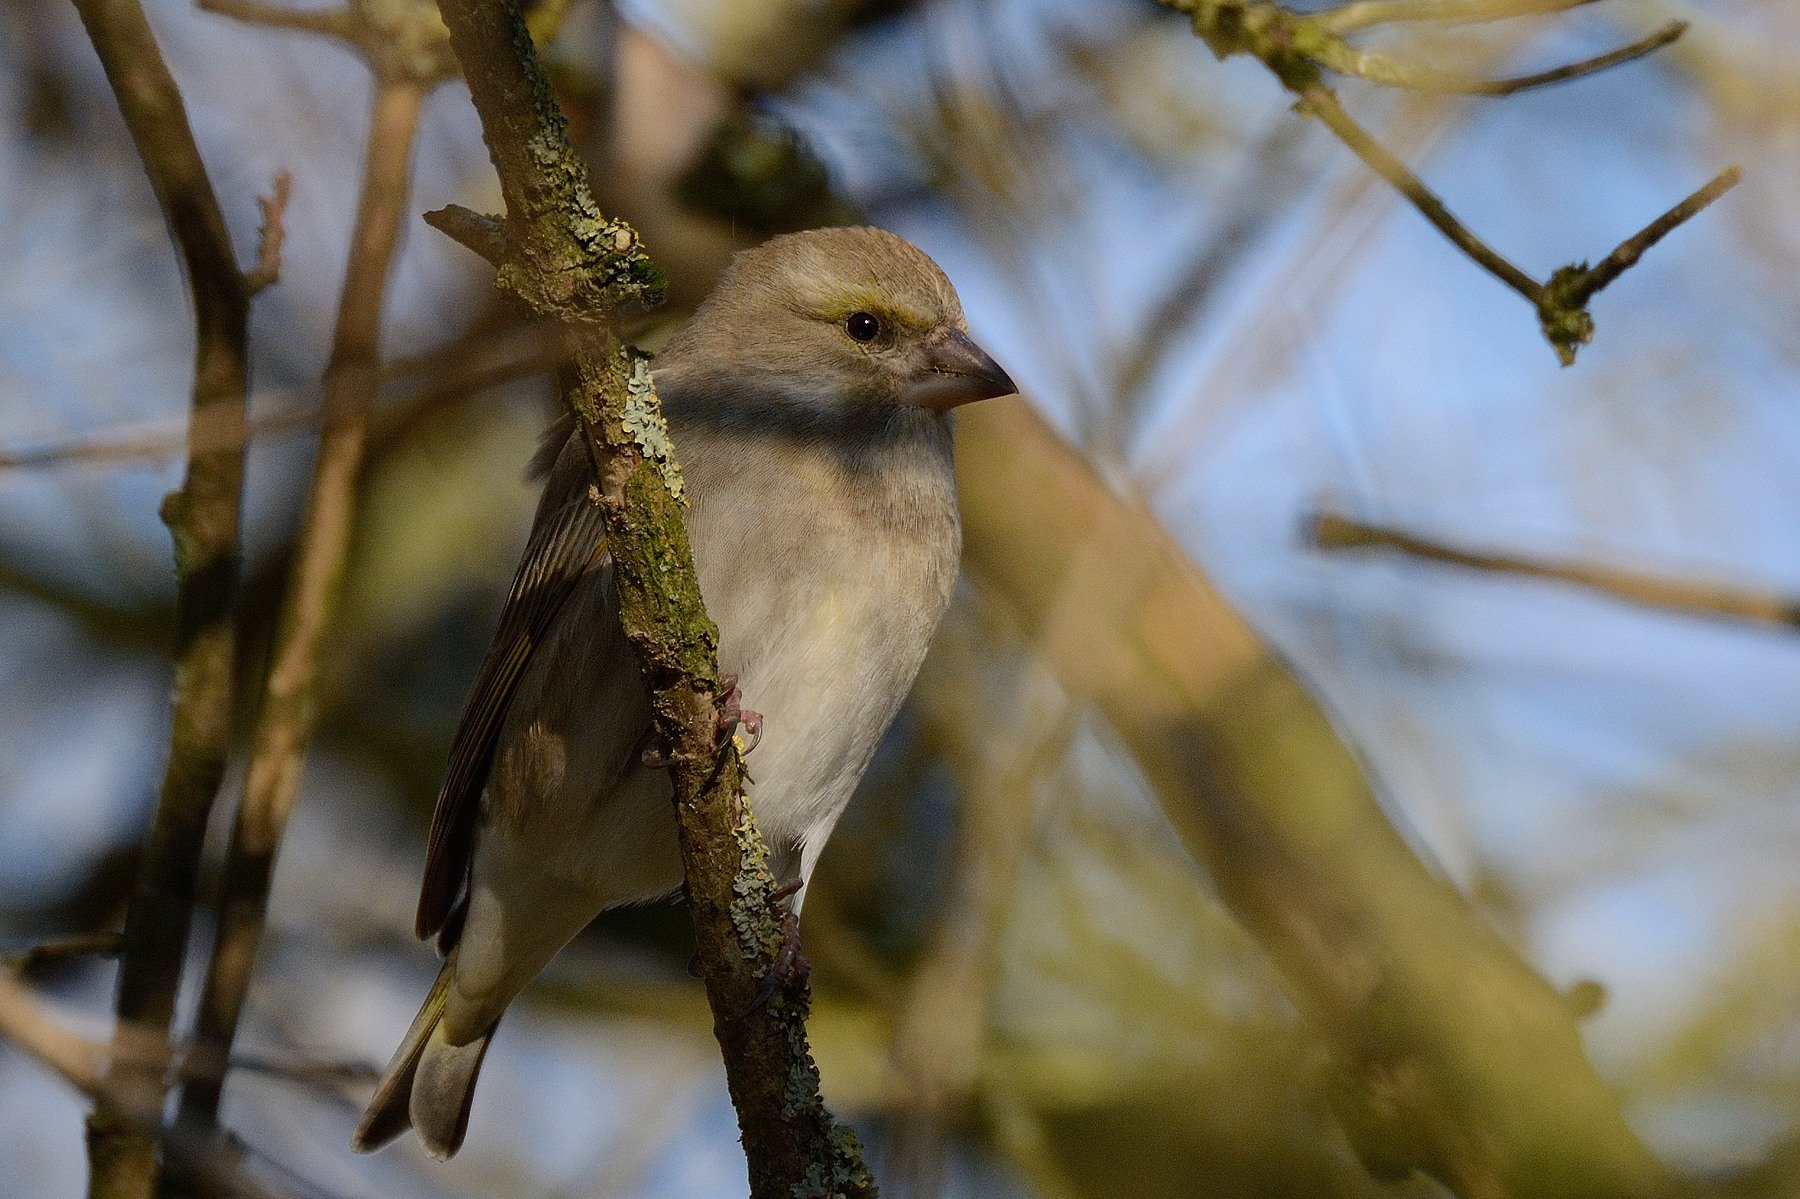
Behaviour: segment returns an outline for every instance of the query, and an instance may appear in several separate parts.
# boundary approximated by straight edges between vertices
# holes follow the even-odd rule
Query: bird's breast
[[[701,434],[683,442],[679,428],[675,436],[693,501],[688,522],[703,598],[720,631],[721,668],[738,675],[744,705],[764,715],[764,739],[752,762],[753,800],[765,833],[801,841],[820,820],[834,820],[913,680],[955,582],[960,534],[947,449],[911,447],[887,461],[851,460],[824,450],[762,445],[718,445]]]

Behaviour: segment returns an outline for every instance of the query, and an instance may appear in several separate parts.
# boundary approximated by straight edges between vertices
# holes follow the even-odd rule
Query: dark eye
[[[881,332],[881,321],[869,312],[859,311],[850,314],[845,323],[846,332],[853,340],[864,343],[873,341]]]

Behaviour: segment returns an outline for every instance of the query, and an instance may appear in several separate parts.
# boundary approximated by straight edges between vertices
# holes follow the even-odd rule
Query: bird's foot
[[[747,755],[760,745],[764,717],[759,713],[741,707],[742,697],[735,674],[722,674],[720,678],[719,711],[717,723],[717,736],[721,742],[734,736],[741,727],[749,741],[741,747],[741,753]]]
[[[741,728],[749,740],[741,746],[740,753],[748,756],[760,743],[763,726],[763,715],[741,707],[742,697],[734,674],[721,674],[719,683],[718,712],[715,735],[720,743],[736,735]],[[642,765],[649,769],[665,769],[672,761],[672,751],[667,739],[653,730],[645,736],[639,755]]]
[[[739,1018],[746,1019],[766,1005],[778,990],[783,990],[791,984],[803,983],[809,976],[811,967],[802,955],[798,914],[790,906],[784,910],[781,920],[781,944],[756,996]],[[796,879],[778,887],[769,895],[773,902],[784,902],[800,890],[802,883]]]

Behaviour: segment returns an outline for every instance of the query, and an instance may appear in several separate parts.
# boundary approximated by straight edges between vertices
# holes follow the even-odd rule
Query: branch
[[[1340,35],[1390,23],[1435,22],[1443,24],[1484,23],[1526,16],[1559,13],[1591,3],[1597,0],[1354,0],[1317,13],[1314,19],[1328,32]]]
[[[122,937],[119,933],[104,932],[37,944],[7,958],[4,965],[21,975],[28,975],[50,964],[87,957],[116,958],[121,950]]]
[[[643,359],[620,345],[604,319],[624,303],[656,299],[661,281],[629,226],[600,215],[515,1],[439,0],[497,171],[505,205],[497,283],[538,315],[564,320],[575,365],[562,377],[561,397],[580,422],[596,471],[595,503],[601,504],[618,581],[623,627],[640,654],[661,737],[667,743],[681,854],[701,966],[756,1199],[814,1195],[872,1196],[875,1188],[853,1135],[826,1111],[804,1030],[810,992],[800,978],[759,1009],[750,1010],[780,939],[778,906],[763,844],[742,797],[742,768],[734,743],[718,743],[716,631],[703,609],[679,502],[658,464],[647,459],[624,421],[629,408],[640,418],[656,414]]]
[[[1483,79],[1446,72],[1424,64],[1404,62],[1382,54],[1345,47],[1320,54],[1319,62],[1337,72],[1383,85],[1422,91],[1501,97],[1571,81],[1635,61],[1678,40],[1688,28],[1687,22],[1671,20],[1647,36],[1602,54],[1532,74],[1500,79]]]
[[[1573,7],[1578,0],[1365,0],[1315,14],[1302,14],[1272,0],[1160,0],[1165,6],[1189,15],[1196,32],[1221,59],[1239,53],[1258,58],[1299,101],[1298,111],[1315,116],[1469,258],[1534,305],[1544,334],[1565,367],[1573,364],[1580,348],[1591,341],[1595,326],[1587,306],[1592,297],[1637,261],[1645,250],[1734,186],[1741,173],[1734,166],[1622,244],[1598,266],[1564,265],[1543,283],[1498,253],[1468,229],[1414,173],[1349,116],[1322,76],[1327,71],[1418,90],[1502,96],[1580,78],[1633,61],[1675,41],[1687,27],[1682,21],[1669,22],[1647,36],[1611,52],[1535,74],[1498,80],[1474,79],[1360,50],[1344,40],[1344,33],[1398,20],[1488,21]]]
[[[129,1027],[150,1041],[157,1061],[165,1056],[187,937],[192,923],[202,838],[222,779],[229,747],[236,661],[235,612],[244,452],[241,444],[206,449],[190,434],[189,459],[182,487],[166,498],[161,512],[175,543],[177,637],[169,749],[156,812],[127,913],[115,1008],[115,1037]],[[246,418],[249,281],[239,268],[222,212],[188,124],[182,100],[138,0],[77,0],[77,8],[102,64],[183,263],[196,320],[192,421],[237,429]],[[155,1140],[118,1113],[122,1110],[160,1111],[164,1091],[161,1068],[107,1080],[128,1102],[97,1107],[88,1122],[89,1194],[96,1199],[148,1199],[155,1180]]]
[[[279,279],[281,256],[286,234],[284,219],[291,192],[291,175],[284,171],[275,175],[271,196],[257,198],[262,215],[256,266],[245,276],[246,287],[254,294],[274,285]]]
[[[1675,1193],[1670,1177],[1632,1132],[1583,1050],[1572,1010],[1447,883],[1421,862],[1391,825],[1360,767],[1319,706],[1143,507],[1120,498],[1026,404],[995,400],[969,413],[958,429],[958,463],[967,563],[974,580],[1005,600],[1062,686],[1102,710],[1192,852],[1205,864],[1230,910],[1270,956],[1294,1001],[1325,1039],[1342,1082],[1338,1116],[1366,1162],[1380,1174],[1423,1170],[1463,1197],[1653,1199]]]
[[[272,1191],[247,1171],[242,1150],[220,1139],[205,1139],[180,1125],[166,1129],[162,1123],[160,1106],[144,1106],[145,1093],[138,1088],[121,1085],[121,1076],[130,1073],[107,1061],[108,1051],[102,1046],[64,1028],[52,1019],[35,996],[12,973],[0,973],[0,1040],[8,1041],[95,1102],[95,1121],[130,1129],[178,1162],[202,1195],[219,1199],[289,1199],[283,1192]],[[166,1057],[163,1034],[122,1026],[123,1036],[115,1035],[111,1053],[116,1059],[128,1045],[136,1055],[137,1066]]]
[[[1423,560],[1503,574],[1563,582],[1646,607],[1709,618],[1748,622],[1790,630],[1800,629],[1800,599],[1586,563],[1559,562],[1467,550],[1440,543],[1395,529],[1356,521],[1340,515],[1319,512],[1309,522],[1309,540],[1320,549],[1343,551],[1389,549]]]
[[[334,619],[358,501],[357,486],[365,454],[368,420],[379,391],[381,322],[391,262],[399,245],[409,192],[412,149],[425,96],[444,76],[447,48],[430,51],[431,39],[443,33],[434,11],[421,0],[387,14],[412,23],[405,31],[389,29],[390,38],[414,48],[410,53],[382,52],[365,55],[376,80],[359,198],[330,356],[321,382],[323,427],[289,579],[285,588],[253,737],[244,794],[234,821],[217,908],[215,937],[200,1003],[193,1053],[203,1060],[230,1062],[264,927],[275,860],[296,798],[314,725],[322,648]],[[226,1071],[184,1072],[181,1119],[202,1127],[216,1122]],[[352,29],[366,29],[365,5],[351,4],[337,18]]]

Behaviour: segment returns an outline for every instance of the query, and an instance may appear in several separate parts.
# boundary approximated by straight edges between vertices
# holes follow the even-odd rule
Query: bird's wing
[[[558,613],[586,576],[606,566],[607,555],[599,505],[589,499],[585,462],[564,462],[552,473],[533,532],[516,575],[495,636],[456,729],[448,769],[436,804],[415,928],[422,940],[441,933],[449,922],[465,886],[483,790],[486,785],[509,704],[534,655],[551,632]]]

